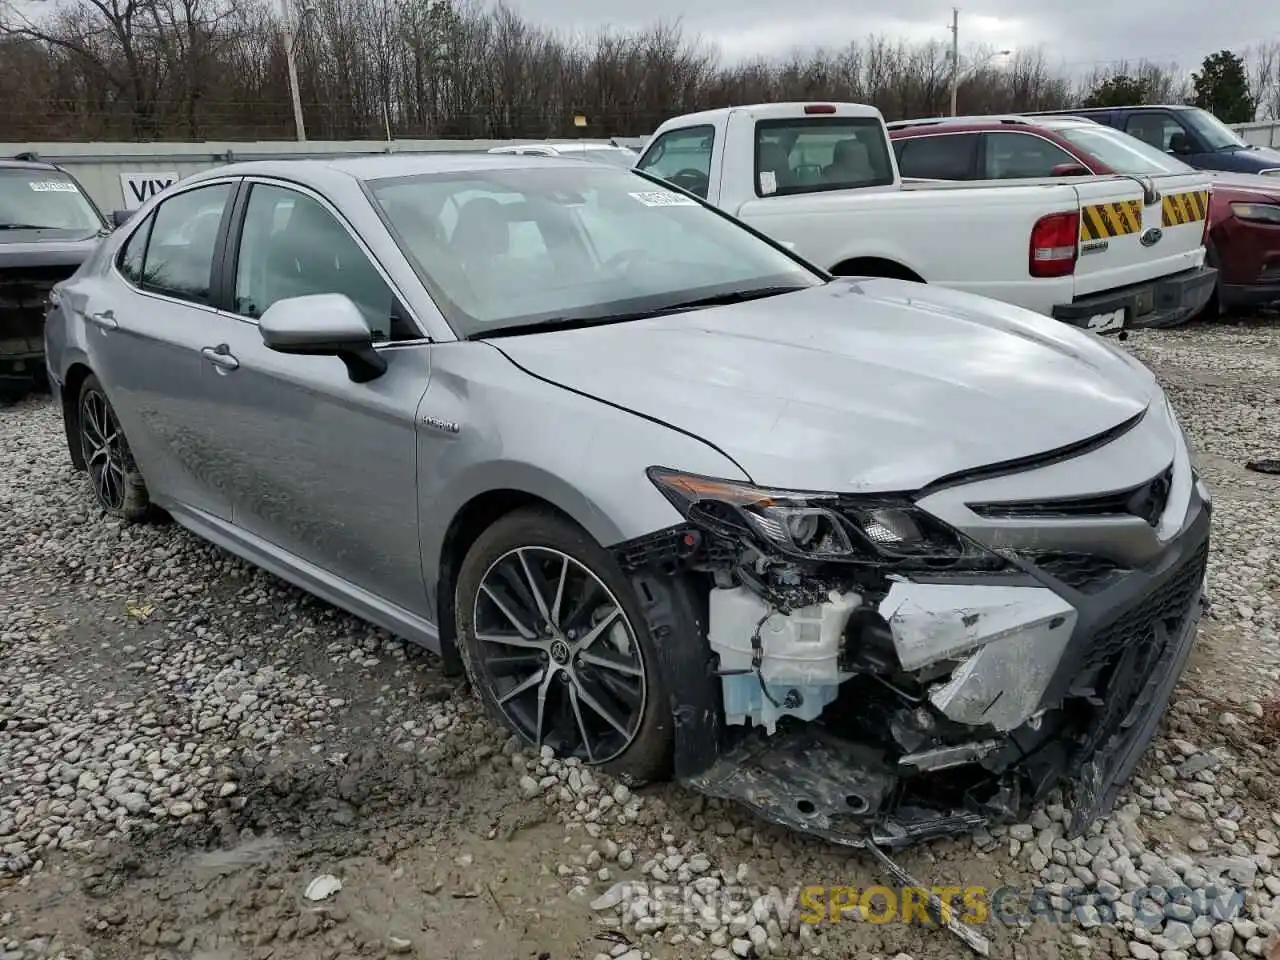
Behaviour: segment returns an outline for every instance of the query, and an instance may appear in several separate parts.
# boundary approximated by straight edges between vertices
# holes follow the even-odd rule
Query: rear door
[[[1168,276],[1200,266],[1204,258],[1203,240],[1209,197],[1209,176],[1198,173],[1150,177],[1161,197],[1151,205],[1144,203],[1142,187],[1132,178],[1112,177],[1073,181],[1080,202],[1079,255],[1075,273],[1075,297],[1080,298]]]
[[[200,351],[216,321],[215,278],[226,223],[239,178],[227,178],[179,190],[160,202],[131,232],[104,273],[68,283],[68,307],[85,318],[87,355],[119,418],[154,499],[166,508],[178,504],[219,518],[229,518],[229,503],[208,476],[216,447],[210,442],[230,428],[201,376],[204,363]]]

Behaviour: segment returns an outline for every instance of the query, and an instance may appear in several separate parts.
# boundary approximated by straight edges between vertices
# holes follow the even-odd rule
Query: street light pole
[[[958,32],[958,7],[953,7],[953,16],[950,28],[952,35],[951,59],[952,63],[950,90],[950,116],[955,117],[957,113],[958,90],[959,80],[959,55]]]
[[[305,126],[301,103],[295,54],[295,45],[296,35],[292,26],[288,5],[289,0],[282,0],[283,36],[292,104],[296,130],[296,138],[298,142],[306,142]]]

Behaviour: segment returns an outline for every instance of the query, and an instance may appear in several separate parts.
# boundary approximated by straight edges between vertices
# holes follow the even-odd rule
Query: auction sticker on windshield
[[[29,187],[32,191],[39,192],[78,192],[76,185],[68,181],[63,181],[52,180],[48,181],[37,181],[29,182]]]
[[[664,191],[649,191],[647,192],[633,192],[629,195],[647,206],[657,207],[661,206],[696,205],[696,201],[690,198],[676,193]]]

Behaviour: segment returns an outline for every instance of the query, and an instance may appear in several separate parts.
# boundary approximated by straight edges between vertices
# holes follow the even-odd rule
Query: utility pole
[[[958,15],[959,11],[958,7],[953,7],[953,16],[950,28],[952,35],[951,60],[950,105],[950,116],[957,117],[957,108],[959,73]]]
[[[292,26],[288,0],[282,0],[281,5],[282,9],[283,37],[296,132],[296,138],[299,143],[307,140],[301,103],[295,55],[295,32]]]

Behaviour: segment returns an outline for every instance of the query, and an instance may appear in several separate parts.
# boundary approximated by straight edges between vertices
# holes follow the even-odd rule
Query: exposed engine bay
[[[690,523],[625,545],[617,554],[625,569],[696,578],[705,586],[706,670],[722,711],[718,750],[676,771],[681,781],[711,795],[738,800],[771,821],[853,845],[898,846],[1013,818],[1060,786],[1074,809],[1074,834],[1107,811],[1153,732],[1186,659],[1200,613],[1208,547],[1208,496],[1197,480],[1185,529],[1157,562],[1134,572],[1105,561],[985,547],[905,498],[787,494],[686,475],[651,476]]]

